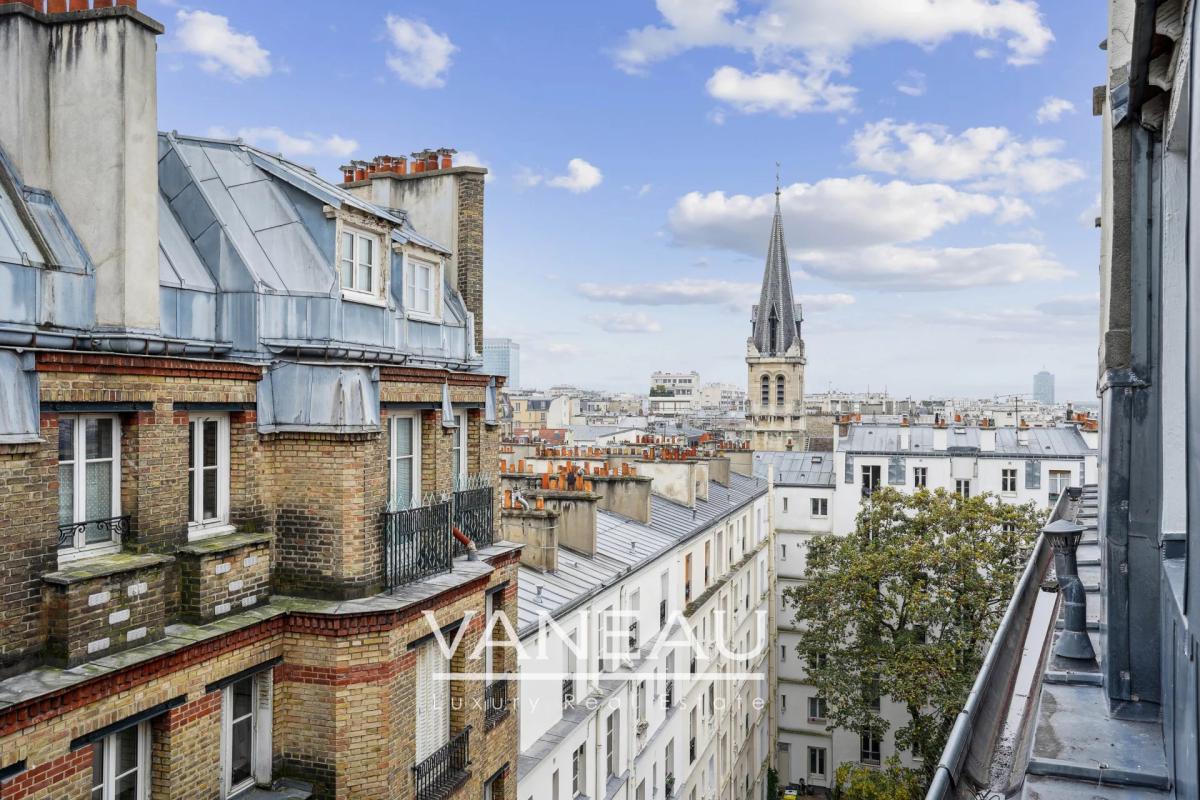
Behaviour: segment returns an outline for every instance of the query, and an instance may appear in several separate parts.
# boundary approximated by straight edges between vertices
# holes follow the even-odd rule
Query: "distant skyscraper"
[[[1035,401],[1045,404],[1054,404],[1055,400],[1055,378],[1053,374],[1044,370],[1035,374],[1033,380],[1033,397]]]
[[[506,377],[505,388],[514,389],[520,388],[520,345],[509,338],[485,338],[483,345],[484,371],[491,374],[502,375]]]

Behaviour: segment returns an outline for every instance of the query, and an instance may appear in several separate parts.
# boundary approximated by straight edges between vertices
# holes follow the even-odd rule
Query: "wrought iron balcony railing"
[[[562,681],[562,703],[564,707],[571,705],[575,702],[575,681],[573,677],[565,677]]]
[[[129,531],[130,515],[83,521],[59,525],[58,548],[61,549],[114,542],[120,543],[123,536]]]
[[[472,476],[468,478],[456,481],[456,490],[452,495],[453,513],[453,524],[478,547],[490,546],[494,540],[494,490],[488,476]],[[466,553],[466,546],[456,540],[454,544],[456,556]]]
[[[485,728],[489,730],[497,725],[509,713],[509,680],[499,680],[485,686]]]
[[[451,521],[451,504],[448,499],[419,507],[400,511],[386,512],[384,516],[384,587],[389,590],[423,578],[450,570],[452,558],[450,525]]]
[[[674,680],[668,680],[665,685],[665,705],[668,710],[674,706]]]
[[[469,775],[468,768],[470,764],[469,749],[469,738],[472,727],[468,726],[463,731],[451,737],[449,741],[413,767],[415,794],[415,800],[442,800],[447,797],[464,783]]]

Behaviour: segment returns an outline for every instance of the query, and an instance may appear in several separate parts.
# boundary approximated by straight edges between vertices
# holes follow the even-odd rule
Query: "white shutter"
[[[253,766],[255,780],[258,785],[271,786],[272,776],[272,737],[273,673],[270,669],[257,675],[255,680],[256,708]]]
[[[448,741],[449,719],[450,681],[445,678],[435,678],[435,674],[449,674],[448,659],[443,655],[436,642],[430,642],[420,649],[417,658],[416,702],[417,712],[416,739],[416,762],[421,762]]]

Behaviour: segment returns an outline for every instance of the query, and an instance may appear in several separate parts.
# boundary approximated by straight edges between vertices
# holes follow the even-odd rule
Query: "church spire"
[[[794,301],[784,238],[780,201],[779,165],[777,161],[775,208],[759,303],[754,310],[752,322],[752,341],[760,355],[783,355],[800,335],[801,315]]]

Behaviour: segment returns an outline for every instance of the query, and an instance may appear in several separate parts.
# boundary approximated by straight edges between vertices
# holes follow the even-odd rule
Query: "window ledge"
[[[384,308],[387,308],[387,301],[382,297],[372,294],[344,288],[341,291],[341,299],[344,301]]]
[[[189,523],[188,534],[188,538],[189,542],[195,542],[203,540],[223,536],[235,532],[236,528],[234,525],[226,523],[213,523],[199,524]]]
[[[210,555],[234,550],[245,546],[269,542],[273,539],[273,534],[265,532],[238,532],[230,526],[229,532],[189,542],[176,548],[176,552],[189,555]]]
[[[65,565],[95,558],[113,555],[121,552],[121,546],[119,542],[108,542],[103,544],[94,544],[79,548],[67,548],[58,551],[57,559],[61,569]]]
[[[238,800],[307,800],[312,797],[312,788],[311,784],[291,779],[285,778],[276,781],[270,789],[258,787],[251,788],[235,795]]]
[[[173,556],[153,553],[137,554],[120,552],[115,554],[83,559],[72,563],[66,567],[42,576],[42,580],[48,583],[59,585],[68,585],[102,577],[169,564],[176,560]]]
[[[441,324],[442,318],[437,315],[410,310],[405,310],[405,318],[412,321],[434,324]]]

